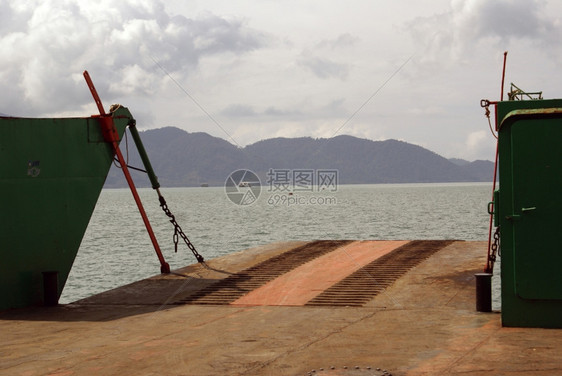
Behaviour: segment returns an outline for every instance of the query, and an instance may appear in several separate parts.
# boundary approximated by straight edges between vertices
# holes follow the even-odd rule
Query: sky
[[[82,76],[84,69],[89,72],[106,109],[115,102],[128,107],[142,130],[174,125],[189,132],[205,132],[241,147],[263,139],[278,137],[303,137],[326,138],[344,134],[374,140],[396,139],[425,147],[447,158],[494,160],[496,142],[480,105],[480,99],[500,100],[503,53],[508,50],[505,86],[506,93],[512,82],[526,91],[542,91],[545,98],[562,98],[562,1],[521,0],[406,0],[286,1],[210,0],[111,0],[0,0],[0,113],[27,117],[88,116],[98,111]]]

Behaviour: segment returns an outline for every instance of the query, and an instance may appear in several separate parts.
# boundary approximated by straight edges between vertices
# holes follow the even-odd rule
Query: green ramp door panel
[[[562,222],[560,218],[562,214],[562,126],[561,119],[544,119],[540,121],[521,120],[514,123],[511,130],[513,191],[512,220],[507,222],[513,226],[514,243],[515,293],[523,299],[562,299],[562,258]]]
[[[501,231],[501,271],[502,325],[507,326],[562,328],[562,228],[560,215],[562,211],[562,130],[562,100],[548,100],[511,101],[498,103],[497,112],[499,126],[499,166],[500,186],[496,209]]]
[[[0,229],[0,309],[12,308],[43,304],[43,272],[58,272],[58,284],[56,293],[60,296],[107,175],[113,159],[113,149],[103,139],[98,117],[45,119],[0,117],[0,211],[2,218]],[[121,107],[112,114],[120,138],[132,117],[127,108]]]

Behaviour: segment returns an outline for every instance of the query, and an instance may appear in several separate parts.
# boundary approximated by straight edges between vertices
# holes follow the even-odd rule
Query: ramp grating
[[[195,304],[224,305],[232,302],[253,290],[261,286],[283,274],[303,264],[332,251],[351,242],[351,240],[319,240],[304,245],[278,255],[267,260],[252,267],[239,272],[217,282],[187,297],[178,300],[173,303],[177,304]]]
[[[408,271],[441,249],[455,241],[452,240],[416,240],[406,244],[370,263],[343,279],[324,291],[308,302],[306,306],[362,306],[388,287]]]

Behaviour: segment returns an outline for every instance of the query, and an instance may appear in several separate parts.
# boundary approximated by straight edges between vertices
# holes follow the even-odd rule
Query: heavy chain
[[[494,240],[492,244],[491,245],[491,251],[489,256],[490,266],[490,267],[493,271],[493,267],[496,260],[497,256],[501,256],[500,251],[500,227],[498,226],[495,231],[493,236]]]
[[[162,208],[164,212],[170,219],[170,221],[174,227],[174,233],[173,238],[176,254],[178,246],[179,237],[181,237],[193,254],[199,263],[204,263],[204,257],[198,253],[193,245],[183,231],[180,226],[176,221],[174,216],[169,209],[165,200],[163,196],[158,192],[159,199],[160,203],[160,207]]]

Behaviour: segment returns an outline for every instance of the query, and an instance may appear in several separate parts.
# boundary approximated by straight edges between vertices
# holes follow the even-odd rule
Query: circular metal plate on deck
[[[393,374],[385,369],[367,366],[363,367],[359,366],[330,366],[325,368],[313,369],[304,375],[311,376],[390,376]]]

